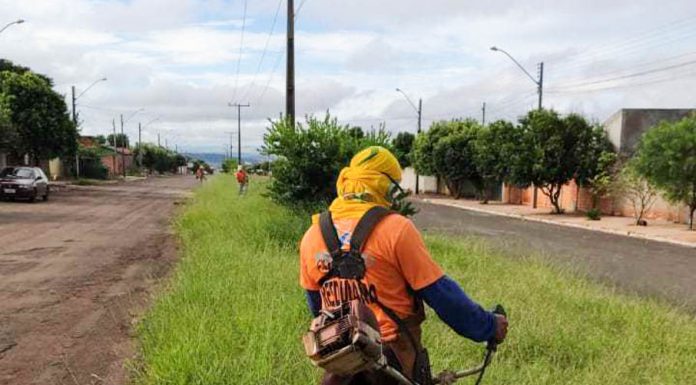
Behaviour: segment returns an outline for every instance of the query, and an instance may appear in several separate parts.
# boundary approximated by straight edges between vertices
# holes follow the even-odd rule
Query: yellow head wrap
[[[379,205],[388,207],[391,203],[386,198],[391,182],[389,177],[398,182],[402,179],[402,171],[397,159],[389,150],[379,146],[372,146],[361,151],[352,158],[349,167],[345,167],[340,173],[336,184],[337,192],[337,197],[332,203],[329,209],[334,219],[349,218],[359,218],[372,207]]]

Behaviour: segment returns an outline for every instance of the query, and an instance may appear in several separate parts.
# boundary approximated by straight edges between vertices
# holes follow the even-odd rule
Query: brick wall
[[[562,187],[561,194],[559,198],[561,208],[568,212],[586,212],[593,207],[593,198],[589,190],[585,188],[578,188],[576,182],[572,181]],[[645,214],[646,219],[659,219],[682,223],[688,223],[688,209],[682,205],[674,205],[659,197],[651,209]],[[601,197],[596,205],[604,215],[610,215],[633,216],[633,208],[630,202],[620,198],[616,199],[608,197]],[[503,199],[505,203],[533,206],[533,188],[517,188],[506,184]],[[549,199],[538,189],[537,207],[551,210],[553,207]]]

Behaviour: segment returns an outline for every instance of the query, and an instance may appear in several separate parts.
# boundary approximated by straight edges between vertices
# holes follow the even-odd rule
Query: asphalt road
[[[585,273],[592,278],[616,287],[624,292],[660,298],[677,305],[686,307],[690,312],[696,312],[696,249],[652,241],[614,235],[593,231],[521,220],[421,202],[413,202],[421,210],[414,218],[416,225],[424,231],[441,232],[459,235],[474,236],[489,240],[492,245],[512,257],[539,255]]]
[[[176,250],[169,228],[169,221],[178,201],[182,200],[196,183],[193,177],[169,177],[97,187],[79,187],[53,193],[48,202],[0,202],[0,384],[123,384],[127,379],[123,360],[133,357],[134,352],[131,340],[132,324],[139,311],[147,306],[150,290],[159,278],[166,274],[176,257]]]

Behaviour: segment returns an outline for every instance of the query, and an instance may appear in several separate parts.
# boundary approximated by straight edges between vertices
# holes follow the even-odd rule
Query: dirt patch
[[[134,320],[146,308],[152,289],[160,279],[166,275],[176,258],[176,246],[169,229],[169,220],[175,209],[174,202],[182,199],[195,184],[194,178],[158,178],[145,182],[63,191],[55,194],[49,202],[30,205],[0,202],[0,278],[0,384],[124,384],[128,378],[124,363],[134,354],[132,339]]]

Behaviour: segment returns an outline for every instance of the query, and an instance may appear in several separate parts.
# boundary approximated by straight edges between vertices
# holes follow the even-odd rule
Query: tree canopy
[[[405,132],[401,132],[397,134],[392,143],[394,150],[394,154],[397,158],[402,168],[410,167],[411,163],[411,153],[415,139],[415,135],[411,133]]]
[[[2,144],[17,157],[27,153],[35,164],[42,159],[47,159],[72,154],[77,150],[77,129],[70,119],[63,97],[51,89],[51,85],[45,76],[40,76],[28,70],[23,71],[15,70],[0,71],[0,110],[0,114],[5,116],[2,130],[12,133],[10,142]],[[7,61],[2,64],[7,67]],[[9,125],[7,117],[9,113]]]
[[[696,115],[691,116],[675,123],[664,122],[645,133],[641,139],[635,159],[636,170],[646,178],[648,182],[662,191],[667,199],[676,203],[683,203],[689,207],[689,227],[693,230],[693,215],[696,210]]]
[[[129,144],[129,139],[127,135],[125,134],[119,133],[114,134],[109,134],[106,138],[106,144],[111,145],[109,146],[114,146],[114,142],[116,146],[116,147],[121,148],[128,148],[130,143]],[[114,137],[115,137],[115,141],[114,141]]]

